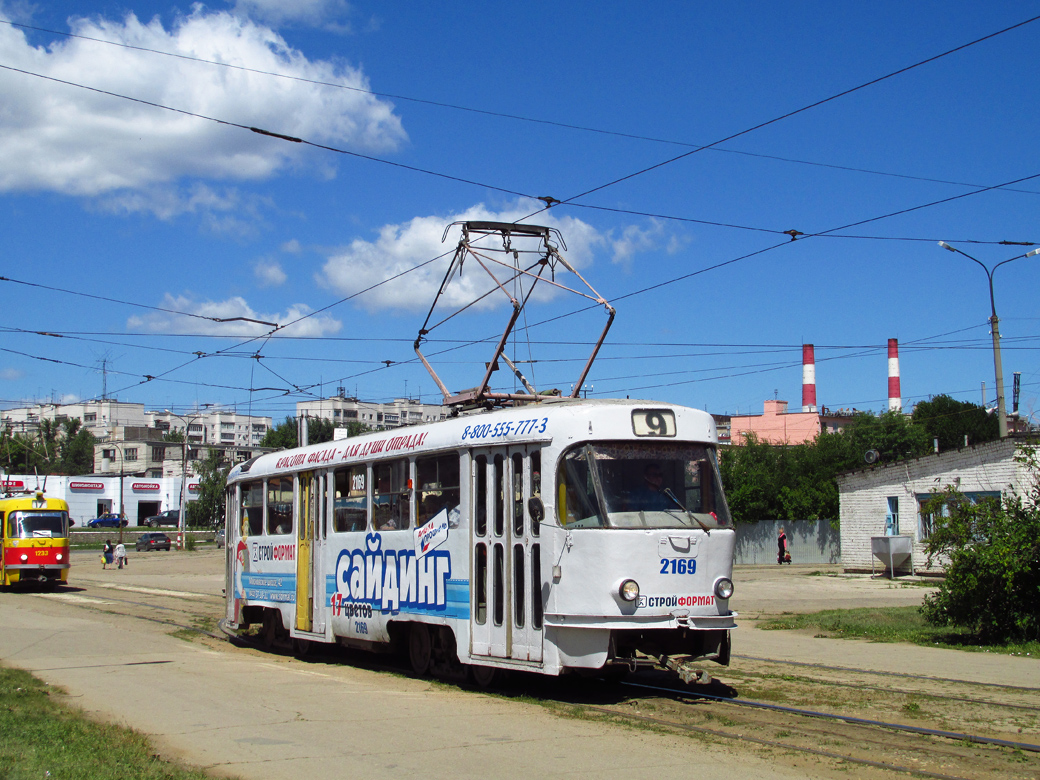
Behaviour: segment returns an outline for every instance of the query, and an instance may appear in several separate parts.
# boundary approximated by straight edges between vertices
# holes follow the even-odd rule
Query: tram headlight
[[[63,555],[60,553],[59,552],[56,556],[56,560],[60,562],[61,561],[63,560]]]
[[[716,596],[721,599],[728,599],[733,595],[734,589],[733,583],[729,578],[723,577],[715,581],[714,590]]]
[[[631,579],[627,579],[622,582],[619,588],[619,595],[624,601],[633,602],[638,599],[640,590],[637,582]]]
[[[28,555],[24,553],[20,556],[20,559],[23,563],[28,561]]]

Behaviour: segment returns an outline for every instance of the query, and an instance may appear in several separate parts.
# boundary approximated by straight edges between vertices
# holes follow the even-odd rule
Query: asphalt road
[[[426,778],[542,776],[611,778],[714,777],[748,779],[821,777],[818,767],[783,767],[752,748],[710,745],[701,740],[565,716],[537,703],[488,695],[379,670],[261,653],[216,641],[179,638],[168,623],[205,622],[221,612],[223,553],[212,551],[132,554],[128,569],[102,571],[96,554],[75,554],[70,588],[54,594],[0,593],[0,659],[64,687],[74,703],[99,717],[129,725],[153,736],[164,755],[206,767],[216,774],[268,780],[305,777],[381,778],[420,775]],[[796,658],[806,661],[1040,687],[1040,666],[1036,660],[965,653],[951,650],[814,638],[808,634],[756,630],[753,619],[745,621],[733,639],[737,656]],[[748,617],[837,606],[917,604],[927,590],[895,581],[839,576],[836,569],[747,567],[737,571],[734,607]]]

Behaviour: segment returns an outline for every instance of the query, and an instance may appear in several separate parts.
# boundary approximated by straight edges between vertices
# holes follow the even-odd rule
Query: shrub
[[[982,642],[1001,642],[1040,639],[1040,473],[1035,449],[1022,449],[1016,459],[1028,465],[1033,475],[1033,484],[1025,496],[1005,495],[1002,501],[987,499],[975,503],[951,487],[936,496],[925,508],[935,519],[932,533],[926,544],[930,562],[940,556],[948,559],[945,579],[936,593],[926,597],[922,610],[927,620],[936,625],[953,625],[966,628]]]

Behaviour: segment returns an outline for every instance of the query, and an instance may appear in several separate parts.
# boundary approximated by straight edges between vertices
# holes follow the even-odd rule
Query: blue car
[[[87,527],[92,528],[111,528],[126,527],[128,524],[128,520],[120,518],[119,514],[112,513],[108,513],[100,516],[95,519],[91,520],[87,523]]]

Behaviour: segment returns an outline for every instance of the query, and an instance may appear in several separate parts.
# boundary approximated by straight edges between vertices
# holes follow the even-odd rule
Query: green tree
[[[260,444],[264,447],[270,447],[278,449],[290,449],[298,446],[297,417],[287,416],[283,422],[267,431]],[[308,421],[308,440],[310,444],[322,443],[333,440],[337,426],[329,418],[318,418],[310,417]],[[348,430],[353,426],[358,426],[360,423],[347,423]],[[359,426],[364,430],[364,425]]]
[[[279,449],[288,449],[296,447],[298,442],[296,423],[296,418],[288,415],[282,423],[269,429],[265,434],[259,446]]]
[[[62,425],[62,436],[59,443],[59,455],[58,472],[69,475],[79,475],[92,473],[94,469],[94,446],[97,438],[88,430],[81,427],[81,421],[75,418],[71,418],[64,421]]]
[[[1032,484],[1025,497],[1006,493],[1001,502],[991,498],[974,503],[951,486],[937,494],[925,507],[933,521],[933,529],[926,543],[930,566],[935,558],[947,559],[946,575],[937,592],[926,597],[922,609],[925,618],[933,624],[961,626],[982,642],[1027,641],[1040,639],[1040,469],[1035,448],[1020,450],[1017,457],[1032,472]]]
[[[966,436],[969,444],[976,444],[999,439],[999,424],[997,416],[988,414],[984,407],[968,402],[959,402],[947,395],[939,395],[917,404],[912,413],[912,420],[926,430],[930,440],[938,439],[940,451],[958,448],[964,446]]]
[[[223,519],[225,510],[225,492],[229,468],[224,463],[222,452],[211,448],[204,459],[191,464],[193,472],[199,476],[198,498],[187,504],[185,522],[190,527],[207,527],[217,524]]]
[[[868,450],[878,450],[882,460],[892,461],[921,455],[929,451],[929,440],[926,431],[898,412],[887,412],[880,415],[864,412],[851,417],[840,432],[821,432],[811,443],[799,445],[768,445],[750,435],[744,444],[722,449],[720,467],[728,502],[734,519],[739,522],[752,522],[764,519],[788,520],[825,519],[836,521],[839,515],[839,499],[836,477],[840,473],[865,466],[864,455]]]
[[[177,443],[181,443],[185,441],[185,436],[183,431],[173,430],[169,430],[164,433],[162,438],[164,442]]]

